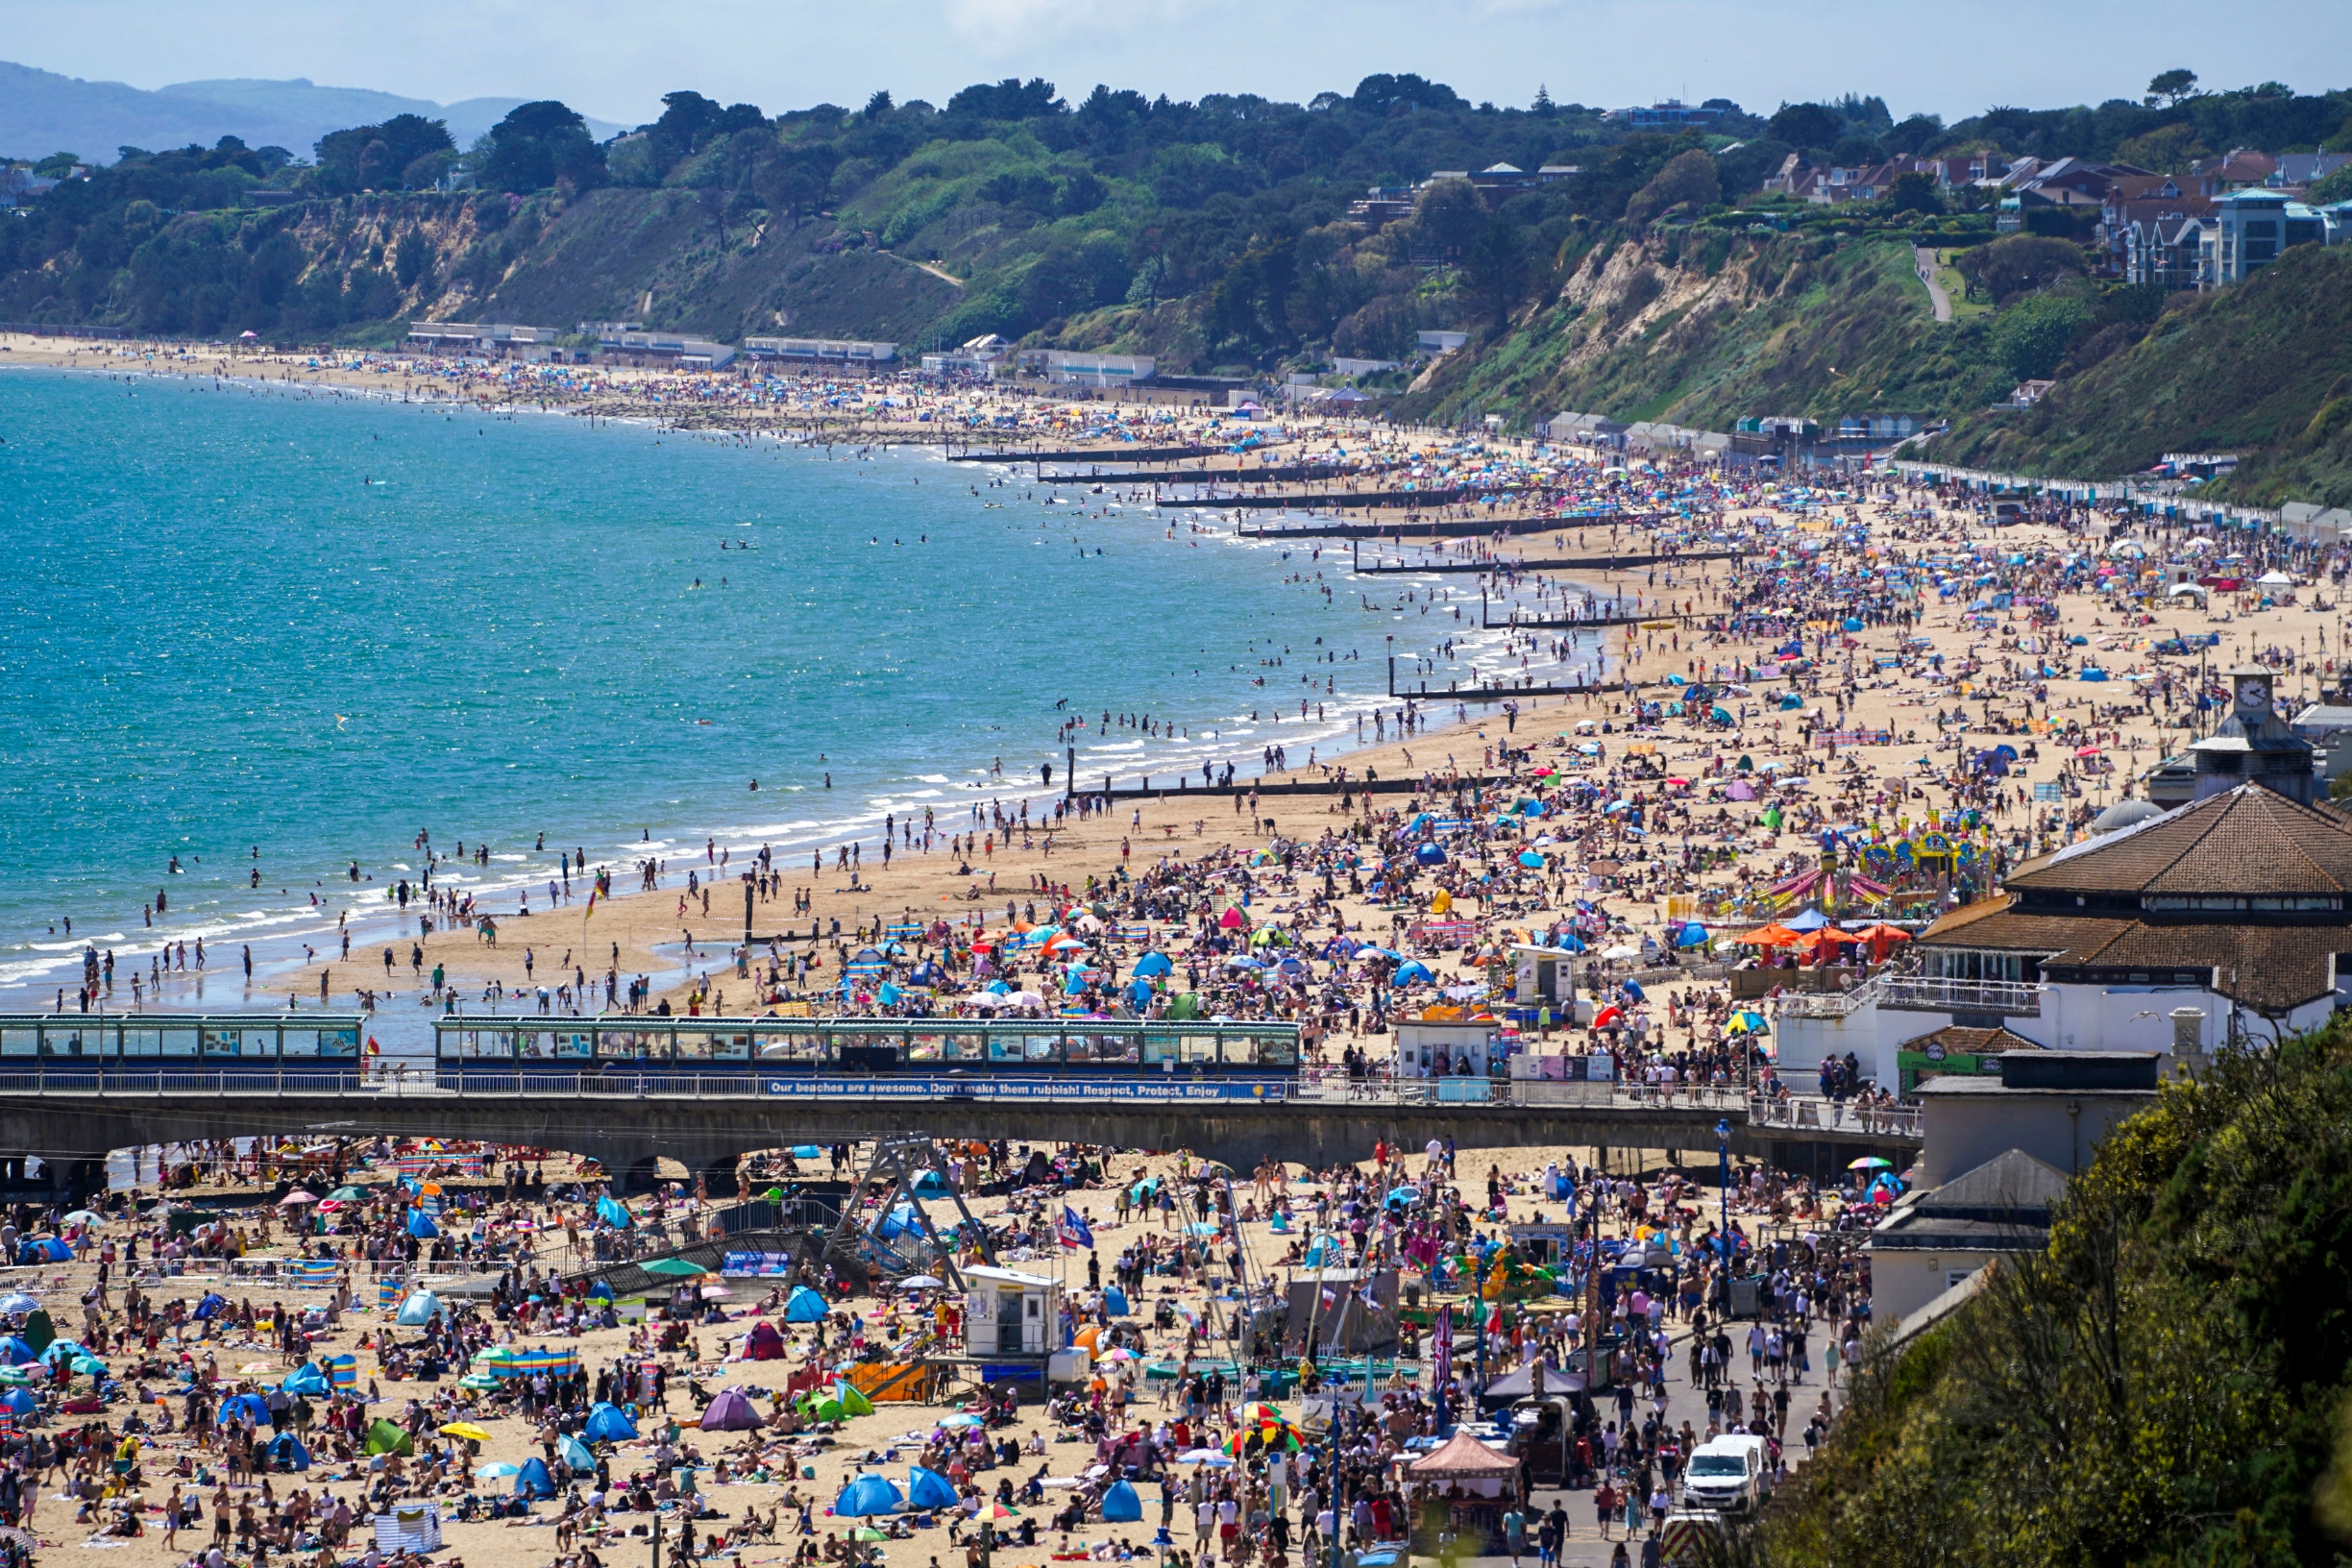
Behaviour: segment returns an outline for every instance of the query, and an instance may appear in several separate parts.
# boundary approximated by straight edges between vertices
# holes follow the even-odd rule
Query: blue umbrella
[[[1517,858],[1520,865],[1527,868],[1540,870],[1547,864],[1544,855],[1534,850],[1531,849],[1522,851]]]
[[[834,1512],[837,1517],[860,1517],[885,1514],[894,1511],[902,1503],[901,1493],[884,1477],[873,1472],[855,1477],[839,1494],[834,1505]]]

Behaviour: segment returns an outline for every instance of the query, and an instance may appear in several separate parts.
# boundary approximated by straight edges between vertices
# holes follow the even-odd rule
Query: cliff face
[[[1877,413],[1944,418],[2006,391],[2003,371],[1991,359],[1981,320],[1938,324],[1906,243],[1870,239],[1847,244],[1799,237],[1686,231],[1599,244],[1574,268],[1555,297],[1440,368],[1410,404],[1420,416],[1454,420],[1498,410],[1532,420],[1564,409],[1724,429],[1745,415],[1786,414],[1823,418]]]

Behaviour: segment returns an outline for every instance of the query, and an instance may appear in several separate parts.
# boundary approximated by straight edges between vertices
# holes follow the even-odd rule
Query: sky
[[[1074,101],[1098,82],[1183,99],[1222,91],[1301,102],[1380,71],[1418,71],[1476,100],[1525,106],[1543,86],[1556,101],[1617,107],[1667,97],[1728,97],[1752,110],[1853,91],[1882,95],[1898,118],[1924,110],[1954,120],[1997,104],[2043,108],[2139,95],[2155,72],[2185,64],[2215,88],[2281,80],[2301,92],[2352,85],[2352,36],[2342,0],[2271,0],[2260,27],[2216,26],[2211,4],[2175,0],[1953,0],[1930,7],[1889,7],[1880,0],[0,0],[0,56],[45,70],[146,87],[216,77],[297,78],[450,102],[478,96],[556,97],[599,118],[637,124],[657,114],[661,93],[683,86],[774,112],[828,101],[856,108],[876,88],[938,103],[971,81],[1044,76]]]

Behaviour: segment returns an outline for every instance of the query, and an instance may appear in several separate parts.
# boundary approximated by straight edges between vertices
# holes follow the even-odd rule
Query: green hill
[[[2236,473],[2205,492],[2212,497],[2271,506],[2289,499],[2352,505],[2352,250],[2302,245],[2239,286],[2181,298],[2139,342],[2059,382],[2031,411],[1972,415],[1932,444],[1932,455],[1957,463],[2049,477],[2105,478],[2147,469],[2168,452],[2236,452],[2242,458]]]
[[[1582,256],[1553,301],[1440,367],[1407,403],[1408,411],[1446,421],[1500,410],[1517,419],[1571,410],[1723,430],[1747,414],[1836,417],[1878,412],[1940,418],[1982,404],[2014,384],[1991,348],[1988,324],[1980,315],[1940,325],[1915,269],[1909,237],[1762,236],[1704,226],[1652,238],[1623,238],[1612,229]]]
[[[2340,1022],[2317,1034],[2225,1056],[2201,1082],[2168,1084],[2155,1107],[2117,1128],[2059,1208],[2048,1252],[2004,1263],[1971,1303],[1899,1351],[1866,1360],[1828,1443],[1769,1509],[1748,1560],[1798,1568],[1918,1568],[1997,1563],[2009,1568],[2343,1562],[2352,1524],[2352,1033]]]

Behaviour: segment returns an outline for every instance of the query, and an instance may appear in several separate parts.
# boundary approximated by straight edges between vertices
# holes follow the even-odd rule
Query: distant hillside
[[[234,135],[252,147],[279,146],[306,159],[319,138],[332,131],[379,121],[403,112],[446,119],[461,146],[485,132],[523,99],[484,98],[449,106],[366,89],[318,86],[304,79],[281,82],[242,79],[182,83],[150,92],[118,83],[89,82],[10,62],[0,62],[0,155],[37,159],[59,152],[73,152],[87,163],[111,163],[123,145],[158,151],[194,144],[210,148],[222,135]],[[623,127],[591,120],[590,128],[600,138],[617,135]]]
[[[1933,443],[1932,455],[1957,463],[2051,477],[2104,478],[2148,469],[2168,451],[2235,452],[2242,456],[2237,472],[2204,494],[2264,506],[2291,500],[2352,505],[2352,249],[2301,246],[2241,285],[2181,300],[2136,344],[2058,383],[2031,411],[1974,414]]]
[[[1705,227],[1633,238],[1611,227],[1581,252],[1555,298],[1437,367],[1404,404],[1405,412],[1456,421],[1496,410],[1517,421],[1567,410],[1722,429],[1747,414],[1784,414],[1826,419],[1873,413],[1939,417],[1980,405],[2014,383],[1992,353],[1982,316],[1938,325],[1906,237],[1838,239],[1796,234],[1754,235]]]

